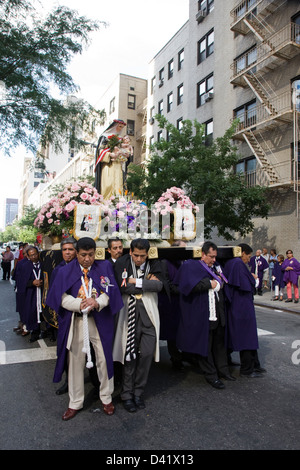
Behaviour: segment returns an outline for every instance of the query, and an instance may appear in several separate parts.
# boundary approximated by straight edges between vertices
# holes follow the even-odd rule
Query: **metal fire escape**
[[[256,38],[256,44],[243,55],[237,58],[231,66],[233,73],[231,80],[232,84],[243,87],[249,87],[256,96],[256,106],[250,120],[246,114],[236,128],[235,138],[246,141],[266,176],[268,185],[274,185],[280,182],[279,174],[276,170],[276,162],[274,156],[261,137],[263,131],[273,128],[283,123],[293,123],[297,117],[293,108],[290,86],[278,95],[271,89],[269,83],[264,79],[265,74],[300,54],[300,25],[290,22],[276,32],[269,22],[270,16],[277,10],[284,6],[287,0],[242,0],[231,12],[233,19],[231,30],[242,35],[252,32]]]
[[[142,104],[141,104],[137,110],[137,114],[142,117],[142,124],[141,128],[137,131],[136,139],[137,141],[141,141],[141,159],[140,163],[142,163],[145,161],[146,153],[146,146],[147,138],[146,140],[147,124],[147,99],[145,99]]]

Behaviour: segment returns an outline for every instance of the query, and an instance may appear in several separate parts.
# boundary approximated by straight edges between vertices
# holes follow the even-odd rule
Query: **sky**
[[[101,26],[99,30],[90,35],[91,42],[81,55],[75,56],[70,65],[69,71],[74,81],[80,88],[78,96],[86,100],[96,108],[102,96],[113,80],[121,73],[147,79],[150,61],[188,19],[189,0],[153,0],[149,1],[141,0],[58,0],[32,0],[40,14],[44,14],[54,6],[63,5],[77,11],[83,16],[108,23],[107,27]],[[4,228],[4,206],[6,198],[19,198],[19,193],[22,176],[24,156],[32,156],[21,148],[16,151],[14,156],[10,158],[0,155],[0,167],[6,176],[1,178],[0,191],[0,228]]]

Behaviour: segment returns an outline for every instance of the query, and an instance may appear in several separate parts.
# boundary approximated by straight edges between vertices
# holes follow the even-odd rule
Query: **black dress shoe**
[[[134,398],[134,402],[137,408],[140,409],[144,409],[145,407],[145,403],[142,397],[138,396],[135,396]]]
[[[235,377],[229,374],[225,374],[227,375],[220,375],[220,378],[222,378],[226,380],[233,381],[237,380],[236,379]]]
[[[213,381],[208,381],[209,384],[213,387],[219,389],[224,389],[225,387],[225,386],[221,380],[217,379]]]
[[[292,299],[288,299],[284,301],[286,302],[284,303],[292,302]]]
[[[57,389],[55,393],[58,395],[60,395],[64,394],[68,392],[68,381],[67,381],[58,389]]]
[[[256,372],[262,373],[266,373],[267,372],[265,368],[259,367],[255,367],[254,370]]]
[[[31,335],[30,339],[29,340],[30,344],[31,343],[38,341],[39,337],[39,335]]]
[[[295,303],[299,303],[299,299],[295,299],[294,302]]]
[[[136,405],[135,404],[133,400],[131,399],[127,399],[129,400],[123,400],[123,405],[126,411],[130,412],[134,412],[137,411]]]
[[[254,371],[252,373],[248,374],[244,374],[240,373],[241,378],[242,377],[249,378],[256,378],[263,377],[262,373]]]

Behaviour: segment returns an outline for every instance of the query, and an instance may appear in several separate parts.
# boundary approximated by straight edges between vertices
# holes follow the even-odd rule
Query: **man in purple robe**
[[[286,251],[287,258],[282,264],[281,269],[284,273],[283,281],[286,283],[287,289],[287,298],[286,302],[292,302],[292,285],[294,289],[294,302],[297,303],[299,302],[298,276],[300,275],[300,264],[296,258],[294,258],[292,249]]]
[[[240,371],[240,376],[251,378],[260,377],[265,370],[260,365],[257,354],[258,344],[258,338],[255,312],[253,300],[253,295],[255,291],[255,279],[248,266],[252,251],[252,248],[246,244],[240,244],[242,252],[241,257],[234,258],[226,262],[224,269],[224,273],[228,281],[225,287],[225,301],[227,308],[227,345],[230,350],[235,351],[239,351],[241,364]]]
[[[59,269],[65,266],[76,258],[76,241],[73,237],[69,237],[63,239],[61,243],[61,251],[62,261],[57,264],[53,270],[50,275],[50,280],[49,285],[54,282],[54,281]],[[68,392],[67,366],[67,361],[66,359],[65,364],[66,379],[63,385],[56,390],[56,394],[60,395]],[[56,312],[49,308],[47,304],[44,308],[50,310],[51,316],[55,318],[55,323],[57,323],[56,328],[52,327],[52,331],[55,330],[55,339],[57,339],[57,334],[59,323],[59,318]],[[92,370],[94,373],[94,368]]]
[[[249,264],[251,268],[251,273],[255,274],[255,276],[259,279],[257,287],[257,294],[259,295],[263,295],[262,292],[262,286],[264,271],[269,268],[269,265],[265,258],[261,255],[261,250],[257,250],[256,255],[251,257],[249,263]]]
[[[77,241],[77,258],[58,270],[54,280],[50,287],[47,298],[47,305],[58,313],[59,321],[57,344],[57,360],[53,382],[59,382],[64,371],[65,359],[68,352],[68,374],[69,406],[62,418],[67,421],[72,418],[83,408],[84,398],[84,368],[87,356],[87,368],[94,366],[91,360],[89,341],[95,350],[96,364],[100,386],[99,393],[104,412],[109,415],[114,414],[114,406],[112,402],[113,384],[113,371],[112,348],[114,333],[114,316],[123,305],[119,289],[115,280],[112,266],[109,261],[99,261],[95,260],[96,245],[93,239],[85,237]]]
[[[225,317],[223,291],[224,280],[221,268],[216,262],[217,252],[217,246],[210,241],[203,243],[201,260],[189,260],[182,264],[174,281],[179,285],[180,297],[181,316],[177,336],[177,346],[183,351],[199,355],[199,364],[208,383],[218,389],[225,388],[224,383],[219,379],[236,380],[230,373],[227,360],[227,351],[225,345]]]
[[[27,254],[28,260],[21,263],[21,260],[17,265],[18,268],[16,282],[17,280],[17,289],[19,300],[19,304],[21,300],[23,304],[21,308],[23,321],[22,321],[26,326],[26,330],[31,332],[30,343],[38,340],[40,334],[40,330],[42,306],[42,288],[43,284],[42,275],[42,267],[40,262],[38,249],[34,246],[29,246],[27,249]]]

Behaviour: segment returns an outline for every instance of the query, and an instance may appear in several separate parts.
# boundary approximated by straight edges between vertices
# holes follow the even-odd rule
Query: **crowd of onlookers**
[[[287,294],[287,298],[285,302],[293,302],[293,290],[294,292],[294,302],[299,303],[298,277],[300,276],[300,262],[295,258],[291,249],[286,250],[285,254],[277,254],[275,249],[271,249],[269,254],[267,247],[261,250],[256,250],[256,254],[250,260],[251,271],[258,274],[260,281],[256,294],[263,295],[264,290],[274,292],[274,296],[272,300],[277,301],[283,301],[285,289]]]

